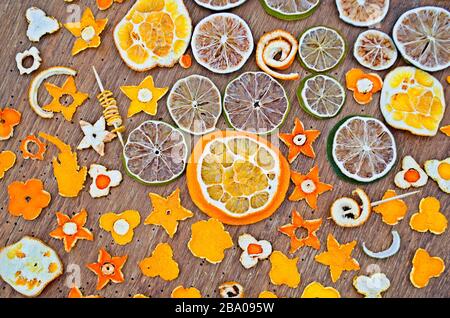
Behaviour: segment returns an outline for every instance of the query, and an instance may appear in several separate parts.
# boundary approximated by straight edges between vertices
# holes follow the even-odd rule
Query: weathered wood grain
[[[195,73],[202,74],[212,79],[223,92],[227,83],[242,71],[258,70],[253,56],[239,73],[228,75],[213,74],[195,63],[188,71],[178,66],[171,69],[156,69],[143,74],[132,71],[122,62],[113,44],[112,32],[115,25],[133,4],[132,0],[114,6],[106,12],[98,12],[94,0],[78,0],[74,1],[83,9],[89,5],[98,17],[109,17],[108,25],[102,37],[102,44],[98,49],[88,50],[73,58],[70,53],[74,39],[68,31],[63,29],[53,35],[45,36],[37,45],[43,57],[42,69],[57,65],[73,67],[78,71],[77,84],[80,90],[89,93],[91,98],[77,112],[72,123],[58,114],[51,121],[40,118],[30,109],[27,99],[27,90],[32,76],[20,76],[15,66],[15,54],[32,46],[25,35],[27,24],[24,16],[27,8],[33,5],[43,9],[63,22],[68,18],[67,5],[63,1],[3,0],[0,4],[1,20],[0,85],[0,105],[17,108],[23,115],[21,124],[17,127],[13,138],[0,143],[0,149],[10,149],[18,155],[18,163],[0,182],[0,247],[15,242],[25,235],[35,236],[47,242],[58,251],[65,265],[76,264],[81,267],[82,290],[86,294],[95,294],[96,276],[84,266],[88,263],[96,261],[98,250],[102,246],[115,255],[129,254],[129,258],[124,268],[126,282],[122,284],[111,284],[98,293],[106,297],[128,297],[138,293],[159,297],[168,297],[176,285],[195,286],[207,297],[218,297],[217,286],[225,280],[236,280],[245,287],[247,296],[256,297],[262,290],[270,290],[283,297],[298,297],[306,285],[313,281],[337,288],[344,297],[359,297],[351,283],[356,272],[345,272],[337,283],[332,284],[328,268],[313,261],[317,251],[304,247],[294,255],[300,258],[298,266],[302,276],[300,287],[295,289],[271,285],[268,275],[270,265],[267,260],[250,270],[244,270],[239,261],[240,249],[236,246],[226,252],[226,258],[221,264],[213,265],[194,257],[187,248],[191,224],[207,217],[193,205],[188,195],[184,176],[172,184],[161,187],[145,187],[128,178],[106,198],[94,200],[88,194],[89,179],[84,190],[78,198],[66,199],[59,196],[49,160],[57,151],[50,145],[44,161],[35,162],[22,159],[19,149],[20,141],[29,134],[43,131],[57,135],[75,148],[83,136],[78,123],[80,119],[94,122],[102,113],[95,97],[98,92],[90,66],[95,65],[106,86],[116,93],[122,113],[126,114],[128,99],[118,90],[121,85],[135,85],[150,73],[158,86],[171,86],[179,79]],[[271,241],[275,249],[288,253],[289,239],[277,231],[278,227],[289,222],[292,209],[297,209],[307,218],[323,217],[325,221],[318,234],[324,248],[327,234],[331,232],[343,243],[356,239],[359,243],[353,254],[361,266],[359,273],[366,274],[374,263],[391,279],[391,288],[385,293],[385,297],[450,297],[450,282],[448,268],[439,279],[433,279],[425,289],[415,289],[409,281],[412,256],[418,247],[426,248],[432,255],[440,255],[450,267],[450,230],[439,236],[411,231],[408,224],[411,214],[417,211],[420,198],[431,195],[440,199],[444,213],[450,218],[450,196],[441,192],[433,181],[429,182],[420,195],[405,200],[409,207],[408,216],[393,228],[402,236],[402,248],[398,254],[386,260],[379,261],[368,258],[359,245],[364,241],[371,250],[382,250],[389,246],[391,227],[383,223],[379,215],[373,215],[363,227],[352,229],[339,228],[327,218],[331,200],[350,193],[355,187],[338,179],[326,159],[326,140],[329,132],[336,122],[349,114],[364,114],[382,118],[377,98],[368,106],[359,106],[349,97],[341,113],[336,118],[322,121],[314,119],[301,111],[296,98],[297,82],[283,82],[292,104],[290,116],[281,131],[292,130],[294,115],[298,117],[309,127],[321,130],[322,134],[315,144],[317,159],[313,160],[300,156],[291,168],[306,173],[314,164],[318,163],[323,181],[334,184],[334,190],[321,196],[318,211],[313,211],[303,202],[285,202],[273,217],[255,225],[239,227],[226,226],[236,244],[239,235],[248,232],[259,238]],[[140,224],[136,230],[133,242],[125,246],[115,245],[109,233],[101,230],[98,225],[99,215],[109,211],[120,212],[127,209],[139,209],[143,220],[151,210],[148,192],[169,195],[177,187],[181,187],[183,204],[196,213],[194,217],[181,223],[174,238],[170,239],[161,227]],[[248,21],[256,41],[264,32],[279,28],[285,29],[297,36],[308,27],[321,24],[340,29],[351,47],[361,29],[340,22],[333,0],[324,0],[315,14],[304,20],[292,22],[280,21],[266,14],[257,0],[248,0],[244,5],[231,11]],[[41,178],[52,195],[52,203],[37,220],[29,222],[11,216],[7,211],[8,198],[6,186],[15,180],[26,180],[31,178]],[[72,253],[65,253],[61,241],[50,238],[48,234],[56,225],[55,211],[68,213],[77,212],[86,207],[89,214],[87,225],[95,234],[95,242],[79,241]],[[416,137],[404,131],[393,130],[398,146],[399,159],[408,154],[413,155],[418,162],[436,158],[443,159],[450,154],[450,139],[442,134],[432,138]],[[180,276],[172,282],[149,278],[142,275],[137,265],[139,261],[148,256],[159,242],[170,242],[181,270]],[[106,145],[106,156],[102,159],[92,150],[78,151],[79,161],[83,166],[98,163],[123,171],[120,159],[121,148],[118,140]],[[391,10],[379,28],[389,34],[397,18],[406,10],[423,5],[440,5],[449,9],[448,1],[421,0],[411,1],[391,0]],[[386,189],[394,188],[393,177],[400,166],[398,162],[392,172],[383,180],[363,187],[374,200],[380,199]],[[173,123],[165,107],[165,97],[159,104],[158,115],[151,117],[142,113],[126,121],[129,132],[146,119],[159,119]],[[42,293],[42,297],[66,297],[69,288],[64,283],[66,276],[62,276]],[[352,55],[348,54],[345,62],[331,73],[343,84],[346,70],[358,66]],[[194,24],[210,13],[190,0],[185,0]],[[8,284],[0,281],[0,297],[19,297]],[[447,103],[449,105],[449,89],[444,79],[448,72],[442,71],[434,74],[444,84]],[[306,77],[307,73],[296,61],[292,68]],[[443,123],[450,124],[450,115],[447,109]],[[50,98],[41,90],[41,103]],[[227,127],[222,117],[219,128]],[[282,152],[287,153],[286,147],[280,145]],[[400,58],[396,65],[404,65]]]

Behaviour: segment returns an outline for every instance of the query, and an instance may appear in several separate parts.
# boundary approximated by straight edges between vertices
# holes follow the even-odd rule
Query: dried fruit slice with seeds
[[[239,131],[245,131],[260,134],[270,134],[282,125],[289,111],[289,101],[285,91],[282,85],[269,75],[263,72],[247,72],[230,82],[226,88],[224,96],[224,112],[227,120],[232,127]]]
[[[267,13],[279,19],[284,20],[296,20],[303,19],[311,15],[316,10],[320,3],[320,0],[288,0],[290,1],[282,0],[260,0],[263,7]]]
[[[199,135],[211,132],[215,129],[218,120],[222,111],[221,95],[219,90],[211,80],[206,77],[199,75],[191,75],[191,76],[181,79],[175,83],[169,95],[167,102],[167,108],[172,118],[179,128],[194,135]]]
[[[376,70],[376,71],[388,69],[397,61],[398,53],[394,43],[390,36],[383,32],[376,30],[368,30],[360,34],[355,42],[353,54],[357,61],[363,66],[372,70]]]
[[[130,133],[127,143],[125,145],[123,153],[125,169],[129,175],[138,181],[147,185],[167,183],[175,179],[183,173],[186,163],[188,148],[184,135],[178,130],[164,122],[158,121],[146,121]]]
[[[325,72],[334,68],[344,59],[346,52],[346,44],[344,38],[335,30],[331,28],[323,26],[318,26],[307,29],[300,37],[299,42],[299,56],[302,63],[309,71],[316,72]]]
[[[230,131],[218,131],[202,137],[195,147],[189,160],[186,176],[189,192],[193,201],[199,209],[210,216],[218,219],[224,223],[234,225],[252,224],[262,220],[273,214],[283,201],[289,185],[290,171],[288,162],[281,154],[279,150],[272,145],[265,139],[249,133]]]
[[[222,74],[231,73],[240,69],[246,62],[252,53],[254,46],[251,30],[245,21],[237,15],[229,13],[219,13],[217,14],[209,15],[199,22],[195,28],[193,33],[191,46],[194,57],[197,62],[212,72]]]
[[[372,26],[382,21],[387,14],[389,9],[389,0],[336,0],[336,5],[339,12],[339,17],[345,22],[355,26],[362,27]]]
[[[303,79],[297,91],[297,96],[301,107],[309,114],[318,118],[331,118],[336,116],[340,111],[346,100],[346,95],[344,87],[332,76],[318,74],[320,75],[312,75]]]
[[[247,1],[248,0],[194,0],[197,4],[208,9],[216,11],[226,10],[239,6]]]
[[[329,160],[337,174],[341,177],[357,183],[371,183],[383,177],[391,170],[395,163],[397,158],[397,150],[395,140],[392,134],[384,124],[379,120],[371,117],[355,116],[351,116],[344,119],[335,126],[328,137],[327,151]]]
[[[397,47],[404,58],[413,65],[425,71],[433,72],[445,69],[450,66],[450,60],[449,56],[450,48],[450,12],[444,8],[428,6],[416,8],[406,12],[398,19],[393,29],[393,38]]]

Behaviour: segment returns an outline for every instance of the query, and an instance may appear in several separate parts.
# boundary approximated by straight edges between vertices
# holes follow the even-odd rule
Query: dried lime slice
[[[382,21],[387,14],[389,9],[389,0],[336,0],[336,5],[339,12],[339,17],[345,22],[355,26],[361,27],[365,27],[372,26]]]
[[[299,56],[302,63],[307,69],[313,72],[325,72],[334,68],[344,59],[346,52],[346,44],[344,38],[335,30],[331,28],[323,26],[317,26],[306,30],[300,37],[299,42]]]
[[[124,163],[125,168],[128,174],[135,179],[147,185],[168,183],[182,174],[185,169],[188,151],[187,143],[183,134],[175,128],[164,122],[158,121],[146,121],[131,132],[126,143],[123,151]]]
[[[248,0],[194,0],[197,4],[208,9],[216,11],[227,10],[238,6],[242,4]]]
[[[263,7],[267,13],[279,19],[286,20],[297,20],[305,18],[311,15],[316,10],[320,3],[320,0],[260,0]]]
[[[330,118],[335,116],[338,114],[345,102],[346,96],[344,87],[334,78],[330,76],[318,74],[307,77],[302,81],[297,92],[297,96],[301,107],[308,113],[313,116],[319,118]]]
[[[181,79],[175,83],[169,95],[167,103],[167,107],[172,118],[178,126],[182,130],[195,135],[199,135],[211,132],[215,129],[218,120],[222,111],[221,100],[221,96],[220,92],[213,82],[204,76],[196,75],[192,75],[188,77]]]
[[[289,102],[285,91],[282,85],[269,75],[263,72],[247,72],[237,78],[229,83],[226,89],[224,97],[224,112],[228,121],[233,128],[239,131],[245,131],[260,134],[268,134],[272,132],[282,125],[289,111]]]
[[[335,126],[328,137],[327,150],[329,160],[338,175],[343,178],[354,182],[363,183],[371,183],[385,176],[393,167],[397,158],[397,150],[395,140],[392,134],[386,126],[379,120],[374,118],[361,116],[351,116],[344,119]]]

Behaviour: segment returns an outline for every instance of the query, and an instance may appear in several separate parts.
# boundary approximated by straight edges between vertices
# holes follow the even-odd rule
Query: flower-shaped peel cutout
[[[390,281],[385,274],[381,273],[375,273],[367,277],[363,275],[359,276],[355,276],[353,280],[353,285],[357,291],[359,293],[365,296],[365,298],[382,298],[381,294],[387,290],[390,286]]]
[[[86,240],[93,241],[94,237],[91,231],[84,227],[86,223],[88,214],[87,215],[87,210],[83,209],[72,217],[70,217],[67,215],[57,211],[56,215],[58,227],[54,230],[49,233],[50,236],[56,239],[63,240],[65,252],[70,252],[75,246],[78,240]]]
[[[31,179],[25,182],[16,181],[10,184],[7,189],[9,197],[8,212],[12,215],[17,217],[22,216],[24,219],[29,221],[34,220],[39,217],[43,209],[50,205],[51,197],[50,193],[44,190],[44,185],[42,181],[38,179]]]
[[[288,134],[280,133],[279,137],[286,145],[289,149],[288,160],[291,164],[297,157],[301,153],[306,156],[311,158],[315,158],[315,153],[312,145],[319,136],[321,131],[315,130],[305,130],[302,122],[297,118],[295,118],[295,125],[292,133]]]
[[[410,273],[410,280],[413,285],[417,288],[423,288],[427,286],[431,278],[437,278],[444,272],[445,268],[445,264],[441,257],[432,257],[425,249],[419,248],[415,253],[412,262],[413,267]]]
[[[168,243],[161,243],[156,246],[150,257],[143,259],[139,264],[140,269],[145,276],[152,277],[160,277],[166,281],[171,281],[177,278],[179,274],[179,267],[177,263],[173,258],[173,251],[171,247]]]
[[[270,291],[265,290],[267,291],[262,291],[258,296],[258,298],[278,298],[278,296],[274,293]]]
[[[127,260],[128,256],[119,256],[121,257],[111,256],[105,249],[101,248],[99,252],[98,259],[96,263],[87,264],[87,268],[94,272],[98,276],[96,290],[100,290],[104,288],[109,282],[118,283],[123,283],[125,280],[124,276],[122,272],[122,268]]]
[[[0,109],[0,140],[6,140],[12,137],[14,132],[14,127],[18,125],[20,123],[21,119],[21,113],[18,111],[12,108],[3,108],[5,109]]]
[[[202,298],[201,292],[197,289],[198,288],[192,287],[186,288],[180,285],[181,286],[178,286],[173,290],[171,294],[171,298],[185,298],[189,299],[194,298]]]
[[[239,247],[243,250],[240,257],[240,261],[244,268],[248,269],[256,266],[259,260],[263,260],[268,258],[272,252],[272,247],[271,243],[265,240],[259,240],[259,241],[249,234],[242,234],[238,239],[238,243]]]
[[[414,230],[420,232],[426,232],[428,231],[434,234],[439,235],[445,232],[448,225],[448,221],[446,217],[440,210],[441,206],[439,200],[433,197],[428,197],[421,200],[419,206],[419,212],[413,214],[410,220],[410,227]]]
[[[270,279],[273,285],[286,285],[291,288],[297,288],[300,283],[301,278],[297,266],[298,261],[298,257],[291,259],[279,251],[274,251],[270,257],[271,267],[269,274]]]
[[[123,212],[118,214],[111,212],[103,214],[100,218],[99,223],[100,227],[104,230],[110,232],[115,242],[120,245],[125,245],[131,242],[133,238],[134,234],[134,230],[140,223],[140,215],[138,211],[134,210],[127,210]]]
[[[46,151],[46,145],[34,135],[30,135],[28,136],[22,140],[20,147],[21,152],[24,159],[40,160],[40,161],[44,160],[44,155]],[[29,148],[29,144],[34,144],[37,149],[35,152],[31,152]]]
[[[193,216],[192,212],[181,205],[180,194],[180,190],[178,187],[175,191],[166,198],[154,193],[148,193],[152,203],[153,209],[150,214],[145,220],[144,224],[159,225],[163,227],[170,238],[174,238],[173,237],[177,230],[179,221],[182,221]]]
[[[395,175],[394,182],[396,186],[402,189],[407,189],[411,187],[421,187],[427,184],[428,178],[427,174],[425,172],[415,160],[412,156],[405,156],[402,161],[402,170]]]
[[[290,224],[286,224],[279,228],[280,232],[290,237],[290,253],[295,253],[299,249],[304,246],[309,246],[317,250],[321,249],[320,248],[320,242],[316,234],[322,223],[322,219],[304,220],[300,213],[294,210],[292,212],[292,219]],[[298,229],[302,229],[300,228],[307,230],[307,237],[299,238],[296,233]]]
[[[370,103],[373,99],[373,95],[381,90],[383,86],[383,82],[382,78],[378,75],[374,73],[370,73],[366,74],[363,70],[359,69],[352,69],[346,73],[346,85],[349,90],[353,91],[353,96],[355,100],[358,104],[363,105]]]
[[[29,7],[26,12],[26,18],[28,22],[28,26],[26,34],[28,38],[31,42],[39,42],[40,38],[45,35],[54,33],[60,29],[60,25],[58,21],[53,17],[48,16],[44,11],[38,8],[34,7]]]
[[[106,129],[106,124],[105,119],[103,116],[98,119],[96,123],[92,125],[92,124],[85,121],[80,121],[79,123],[84,135],[84,136],[77,148],[78,150],[85,149],[92,147],[100,156],[104,156],[105,152],[105,143],[111,142],[117,135],[111,132]]]
[[[191,238],[187,246],[194,256],[204,259],[213,264],[221,263],[225,256],[225,250],[233,247],[233,242],[229,232],[226,231],[222,223],[216,219],[210,218],[209,220],[196,222],[191,227]]]
[[[316,282],[312,282],[306,286],[300,298],[341,298],[339,291],[332,287],[326,287],[321,284],[322,283]]]
[[[0,152],[0,180],[4,177],[6,172],[12,168],[15,164],[16,160],[16,156],[14,152],[7,150]]]
[[[403,219],[407,212],[408,208],[405,202],[399,198],[395,200],[383,203],[372,208],[375,213],[381,214],[383,222],[389,225],[396,225],[399,221]],[[398,195],[394,190],[387,190],[381,199],[383,200],[395,197]]]
[[[90,176],[93,180],[92,184],[91,184],[89,192],[92,198],[96,198],[103,197],[108,195],[112,187],[117,187],[121,183],[122,179],[122,175],[120,171],[116,170],[107,170],[107,168],[101,165],[96,164],[92,164],[88,172]]]

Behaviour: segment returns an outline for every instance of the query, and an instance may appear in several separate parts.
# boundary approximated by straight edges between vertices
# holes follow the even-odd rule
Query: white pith
[[[64,234],[69,235],[73,235],[77,233],[78,229],[77,224],[73,222],[68,222],[64,224],[62,229],[63,229]]]

